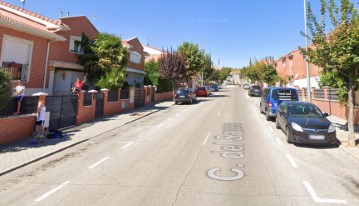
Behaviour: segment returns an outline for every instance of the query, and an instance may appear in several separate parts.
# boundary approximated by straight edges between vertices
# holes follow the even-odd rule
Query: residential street
[[[359,205],[359,162],[339,147],[312,147],[287,144],[285,134],[275,128],[275,123],[266,121],[265,116],[259,113],[259,98],[250,98],[245,90],[239,87],[223,89],[209,97],[198,98],[198,102],[192,105],[186,104],[175,105],[134,122],[122,126],[109,131],[78,145],[2,176],[0,180],[0,205],[150,205],[216,205],[220,206],[233,205]]]

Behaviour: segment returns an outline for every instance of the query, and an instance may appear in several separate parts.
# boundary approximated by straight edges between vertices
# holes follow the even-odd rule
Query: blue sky
[[[250,57],[262,58],[272,55],[275,59],[305,44],[305,39],[300,33],[304,28],[304,9],[303,0],[190,0],[179,0],[175,1],[167,0],[106,0],[100,1],[90,0],[86,1],[74,0],[63,0],[59,1],[47,0],[25,0],[25,9],[29,10],[54,19],[58,19],[61,12],[70,12],[70,16],[76,16],[83,15],[87,16],[100,32],[106,32],[120,35],[124,40],[136,36],[144,43],[157,48],[176,47],[185,41],[197,43],[202,49],[211,54],[214,64],[238,68],[248,65]],[[309,0],[317,11],[320,4],[318,0]],[[19,0],[4,0],[18,6],[22,6]]]

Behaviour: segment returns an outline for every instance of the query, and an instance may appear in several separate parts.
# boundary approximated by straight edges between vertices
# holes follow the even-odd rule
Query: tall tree
[[[339,86],[340,94],[346,94],[341,96],[341,101],[349,105],[348,116],[348,125],[349,129],[348,138],[350,146],[355,146],[354,115],[354,95],[359,86],[359,19],[358,12],[353,3],[348,0],[341,0],[338,7],[334,0],[321,0],[321,17],[319,21],[313,13],[312,8],[310,3],[308,3],[307,8],[308,27],[312,36],[309,36],[313,43],[313,48],[306,52],[305,49],[301,49],[303,54],[308,54],[311,62],[323,68],[322,74],[325,76],[326,83],[331,84],[327,86]],[[328,28],[328,22],[330,22],[331,28]],[[333,82],[340,82],[340,84],[333,84]]]
[[[183,42],[178,48],[178,53],[185,56],[186,58],[186,69],[187,77],[196,76],[203,68],[205,60],[205,56],[204,51],[200,50],[198,44],[196,44],[189,42]]]
[[[175,84],[173,83],[177,80],[183,80],[186,76],[186,60],[185,56],[172,50],[172,47],[171,50],[162,53],[161,55],[159,68],[159,72],[161,77],[172,81],[172,87],[174,88]]]
[[[85,72],[89,75],[89,79],[97,85],[101,87],[105,86],[113,88],[118,88],[123,85],[125,69],[127,65],[127,61],[128,53],[127,49],[122,45],[121,39],[115,35],[107,33],[99,33],[95,39],[94,42],[90,43],[88,47],[84,47],[85,53],[80,59],[84,67]],[[88,50],[85,48],[89,48]]]

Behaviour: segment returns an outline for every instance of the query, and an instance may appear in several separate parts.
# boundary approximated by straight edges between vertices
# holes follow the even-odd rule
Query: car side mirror
[[[328,117],[330,115],[327,113],[322,114],[325,116],[323,117]]]

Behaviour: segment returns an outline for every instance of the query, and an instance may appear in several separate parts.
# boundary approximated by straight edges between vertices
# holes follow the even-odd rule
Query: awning
[[[50,59],[49,64],[49,66],[57,68],[63,68],[77,70],[83,71],[84,69],[85,68],[81,65],[69,62],[57,61],[51,61]]]

